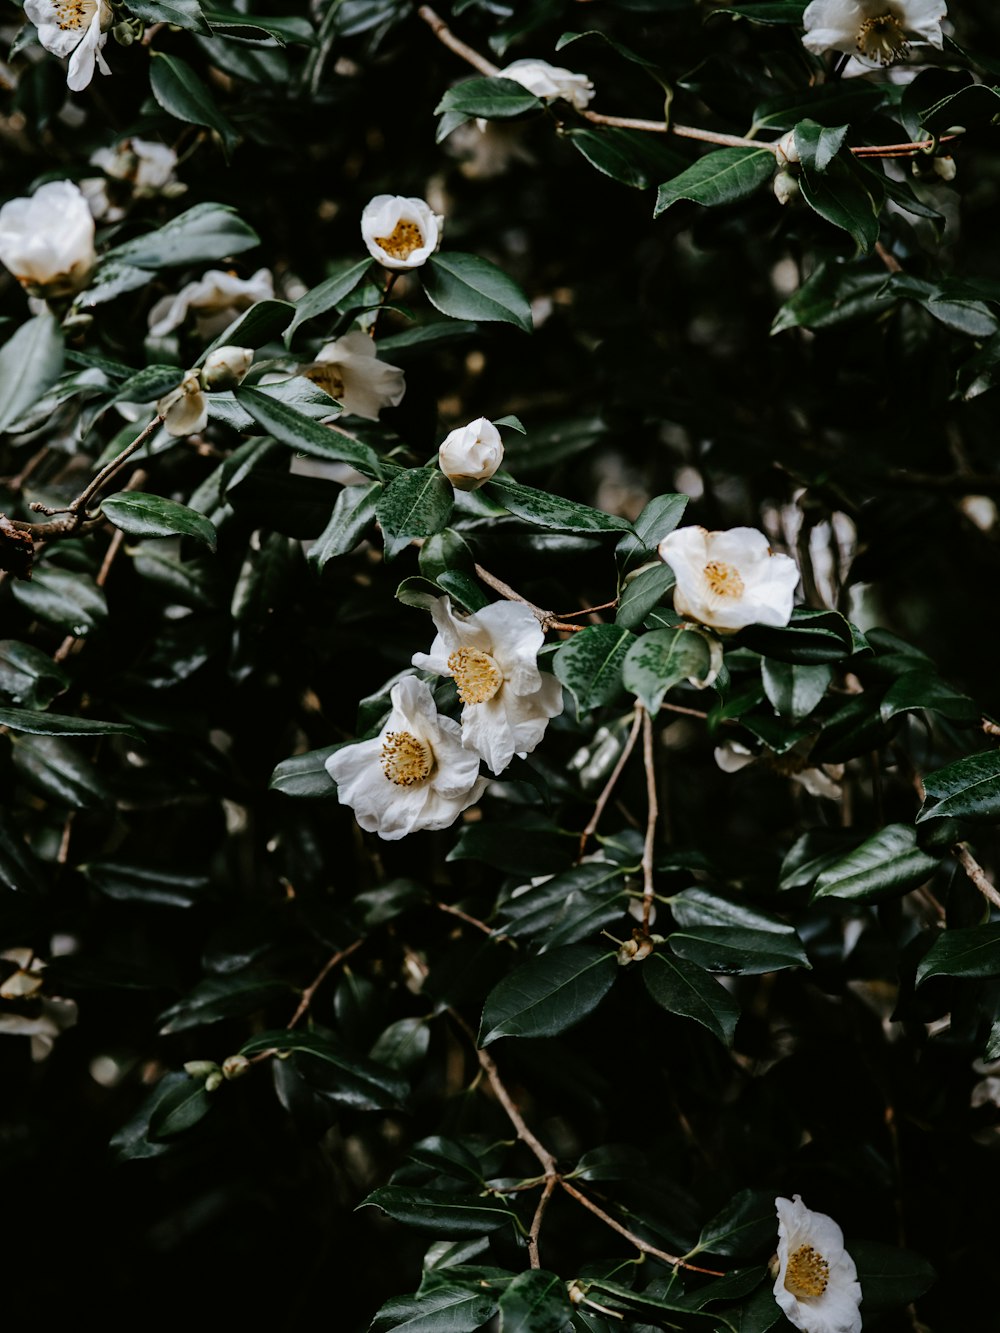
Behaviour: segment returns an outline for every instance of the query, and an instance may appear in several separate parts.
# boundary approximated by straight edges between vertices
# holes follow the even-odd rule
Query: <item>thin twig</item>
[[[635,746],[644,711],[640,704],[635,714],[630,732],[622,751],[597,801],[592,815],[587,825],[580,835],[577,863],[582,859],[588,839],[595,831],[606,804],[629,757]]]
[[[358,949],[364,942],[363,938],[358,938],[352,944],[334,954],[324,965],[314,980],[303,992],[298,1007],[287,1025],[288,1029],[293,1029],[307,1012],[317,990],[332,970]]]
[[[1000,908],[1000,894],[990,881],[985,872],[972,854],[967,843],[960,842],[955,844],[952,850],[962,866],[967,876],[983,896],[994,906]]]
[[[492,928],[482,921],[466,913],[457,907],[437,900],[434,905],[440,910],[456,917],[490,936],[494,934]]]
[[[539,607],[518,593],[512,587],[493,575],[477,562],[474,566],[477,576],[486,584],[502,595],[505,599],[520,603],[528,607],[538,619],[543,631],[556,630],[575,632],[581,631],[585,626],[564,623],[557,618],[554,613]]]
[[[643,724],[643,752],[647,791],[647,823],[642,856],[643,886],[643,930],[648,934],[654,894],[653,881],[653,854],[655,830],[658,813],[658,805],[654,764],[652,723],[648,711],[639,703],[638,708]]]
[[[538,1241],[544,1214],[556,1186],[560,1179],[558,1175],[550,1172],[546,1176],[543,1190],[535,1210],[530,1229],[528,1242],[529,1262],[531,1268],[536,1269],[541,1267]]]
[[[434,33],[443,44],[487,77],[497,77],[500,73],[500,69],[454,35],[443,21],[429,5],[421,5],[416,12],[429,25]]]
[[[563,1189],[607,1225],[624,1237],[641,1252],[660,1259],[672,1266],[714,1276],[725,1276],[722,1272],[693,1265],[678,1257],[661,1250],[645,1241],[626,1228],[565,1179],[560,1179],[560,1184]]]
[[[881,241],[877,241],[874,248],[878,256],[881,260],[888,271],[892,274],[903,272],[903,266],[889,250],[885,247]]]
[[[984,733],[994,736],[1000,736],[1000,725],[993,721],[984,717],[981,721],[981,726]]]
[[[369,336],[374,340],[376,336],[377,324],[383,309],[389,298],[395,284],[400,275],[399,271],[388,271],[386,283],[382,293],[369,330]]]

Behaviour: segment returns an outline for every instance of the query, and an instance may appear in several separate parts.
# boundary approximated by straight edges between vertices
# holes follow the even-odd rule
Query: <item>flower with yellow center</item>
[[[72,91],[82,91],[92,81],[95,65],[104,76],[112,72],[101,53],[107,41],[107,34],[114,21],[111,5],[104,0],[25,0],[24,9],[27,16],[37,29],[39,42],[46,50],[60,57],[70,56],[66,83]]]
[[[545,639],[535,614],[522,603],[496,602],[470,615],[457,614],[447,596],[432,602],[431,613],[438,633],[428,654],[416,653],[412,665],[437,674],[453,676],[462,705],[461,732],[463,746],[480,754],[494,774],[499,774],[516,755],[522,758],[539,744],[550,718],[563,711],[562,687],[556,679],[538,669],[537,654]]]
[[[378,737],[341,747],[326,760],[326,770],[337,785],[339,802],[352,807],[360,827],[387,840],[397,840],[419,829],[442,829],[451,825],[460,813],[480,799],[487,780],[479,776],[479,758],[462,746],[459,724],[437,712],[430,686],[412,675],[397,682],[391,689],[392,710]]]
[[[376,420],[383,407],[399,405],[405,393],[405,378],[403,370],[378,359],[374,340],[361,330],[354,330],[324,345],[313,363],[300,367],[300,372],[341,404],[345,414],[352,414],[368,420]]]
[[[940,49],[943,43],[941,23],[947,12],[945,0],[812,0],[803,13],[804,32],[803,43],[811,51],[821,54],[829,49],[855,55],[868,64],[886,66],[909,55],[911,37],[920,38]]]
[[[845,1249],[841,1228],[828,1215],[807,1209],[798,1194],[791,1201],[783,1197],[775,1200],[778,1219],[778,1271],[773,1291],[776,1301],[790,1322],[804,1333],[862,1333],[862,1320],[859,1308],[862,1294],[854,1261]]]
[[[659,543],[658,553],[675,573],[674,608],[681,615],[725,635],[755,623],[781,628],[790,620],[798,577],[797,564],[788,556],[771,553],[766,535],[754,529],[741,527],[713,533],[699,527],[683,527],[671,533]]]
[[[419,198],[385,195],[373,197],[363,211],[361,221],[362,237],[372,257],[387,269],[400,271],[422,266],[439,246],[443,227],[443,218],[434,213],[426,201]]]

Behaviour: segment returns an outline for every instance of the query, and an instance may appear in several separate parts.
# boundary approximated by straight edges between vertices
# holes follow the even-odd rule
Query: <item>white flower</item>
[[[172,198],[187,188],[176,179],[174,174],[178,159],[173,149],[161,143],[134,137],[121,141],[112,148],[100,148],[91,155],[90,162],[114,179],[131,183],[135,196],[142,197],[165,195]]]
[[[362,237],[372,257],[386,268],[393,270],[405,270],[422,266],[440,245],[444,218],[434,213],[426,201],[420,198],[380,195],[373,198],[363,210],[361,221]]]
[[[149,314],[149,334],[158,337],[166,335],[181,325],[191,309],[195,312],[197,331],[201,338],[212,338],[222,331],[239,315],[258,302],[274,296],[273,278],[267,268],[261,268],[248,279],[242,279],[232,273],[220,270],[208,270],[200,280],[187,284],[177,295],[164,297],[154,305]]]
[[[338,787],[338,801],[352,807],[360,827],[387,840],[397,840],[419,829],[442,829],[451,825],[461,812],[479,800],[487,781],[479,776],[479,757],[462,747],[459,724],[437,712],[429,684],[411,676],[399,681],[391,689],[392,712],[378,737],[345,746],[326,759],[326,770]]]
[[[24,11],[37,29],[39,41],[46,50],[60,57],[70,56],[67,78],[68,87],[73,91],[81,91],[89,85],[93,76],[95,62],[103,76],[112,73],[102,54],[107,38],[107,33],[114,21],[111,5],[104,0],[25,0]]]
[[[345,414],[351,414],[370,420],[377,420],[382,407],[398,405],[405,393],[404,370],[377,359],[375,341],[363,331],[354,330],[323,346],[313,363],[301,368],[300,372],[341,404]]]
[[[164,425],[169,434],[176,436],[184,436],[201,432],[206,427],[208,420],[208,408],[202,385],[200,371],[195,369],[187,371],[178,387],[165,394],[157,403],[157,413],[164,418]]]
[[[908,36],[921,37],[939,49],[943,46],[941,23],[947,12],[945,0],[811,0],[803,15],[804,31],[803,42],[807,49],[819,54],[831,49],[858,56],[868,62],[885,66],[909,55],[910,46]]]
[[[549,719],[563,711],[562,687],[554,677],[538,670],[537,655],[545,638],[535,614],[523,603],[495,602],[468,616],[456,615],[447,596],[433,601],[430,609],[438,634],[428,654],[416,653],[411,662],[419,668],[454,678],[464,708],[461,716],[463,745],[480,754],[494,774],[499,774],[516,754],[522,758],[540,743]]]
[[[488,419],[481,417],[463,427],[451,431],[440,446],[438,456],[439,466],[450,482],[459,490],[470,491],[477,489],[493,476],[503,461],[504,449],[499,431]]]
[[[781,755],[766,749],[758,755],[739,741],[727,740],[713,752],[718,768],[727,774],[737,772],[758,760],[777,775],[789,778],[801,786],[812,796],[837,801],[843,797],[842,781],[844,772],[844,765],[827,764],[820,766],[808,766],[808,752],[812,741],[806,741],[804,751],[801,742],[790,750]]]
[[[558,98],[567,101],[580,111],[584,110],[595,94],[593,83],[585,76],[540,60],[520,59],[500,71],[500,76],[515,81],[540,98],[550,101]]]
[[[206,358],[201,370],[201,384],[207,391],[221,391],[233,389],[239,385],[245,377],[254,360],[254,350],[233,345],[225,345],[214,350]]]
[[[753,623],[777,627],[788,624],[799,574],[795,562],[788,556],[771,553],[766,536],[758,530],[742,527],[711,533],[700,527],[683,527],[671,533],[659,543],[658,554],[675,572],[674,608],[680,614],[722,633],[731,633]]]
[[[66,179],[42,184],[32,197],[12,199],[0,209],[0,259],[24,287],[50,296],[70,294],[83,288],[96,260],[94,244],[94,220],[85,197],[75,184]]]
[[[41,995],[45,963],[37,958],[31,947],[14,947],[0,953],[0,959],[13,964],[17,970],[5,977],[0,989],[0,1000],[15,1001],[15,1009],[0,1011],[0,1035],[25,1035],[31,1037],[31,1054],[34,1061],[44,1060],[51,1051],[55,1040],[61,1031],[74,1025],[77,1020],[77,1006],[73,1000]]]
[[[803,1204],[798,1194],[793,1199],[777,1198],[779,1271],[773,1288],[775,1300],[791,1323],[805,1333],[862,1333],[862,1320],[859,1308],[862,1296],[854,1261],[844,1248],[842,1229],[826,1214],[811,1211]]]

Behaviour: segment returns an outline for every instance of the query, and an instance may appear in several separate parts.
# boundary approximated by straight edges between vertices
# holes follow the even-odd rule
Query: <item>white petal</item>
[[[105,44],[107,37],[100,29],[100,13],[95,10],[94,16],[82,39],[77,46],[69,62],[67,84],[72,91],[81,91],[87,87],[92,80],[98,50]]]

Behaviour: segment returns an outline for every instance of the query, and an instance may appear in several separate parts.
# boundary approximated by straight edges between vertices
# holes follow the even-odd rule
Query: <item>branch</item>
[[[453,34],[443,20],[427,5],[421,5],[416,12],[429,25],[434,33],[443,44],[481,73],[487,77],[496,77],[500,75],[500,69]]]
[[[967,843],[961,842],[955,844],[952,850],[962,866],[967,876],[979,891],[993,906],[1000,908],[1000,894],[991,882],[982,868],[972,854]]]
[[[688,1270],[715,1276],[725,1276],[722,1272],[692,1265],[679,1257],[658,1249],[631,1232],[565,1179],[560,1179],[559,1183],[564,1190],[607,1225],[624,1237],[641,1252],[658,1258],[674,1267],[682,1267]]]
[[[539,1199],[532,1221],[529,1234],[528,1246],[530,1267],[536,1269],[541,1267],[538,1246],[538,1240],[545,1211],[551,1197],[560,1178],[556,1173],[546,1175],[543,1191]]]
[[[512,587],[493,575],[477,562],[474,566],[477,576],[485,583],[499,593],[506,599],[523,604],[531,610],[538,620],[544,632],[551,630],[578,632],[585,628],[584,626],[564,623],[553,613],[537,606],[517,592]]]
[[[582,859],[588,839],[595,831],[603,810],[634,747],[645,710],[639,705],[636,711],[631,729],[623,749],[596,803],[594,811],[586,827],[581,833],[577,861]]]
[[[365,940],[358,938],[352,944],[334,954],[324,965],[314,980],[303,992],[298,1007],[287,1025],[288,1029],[293,1029],[307,1012],[317,990],[332,970],[360,947]]]
[[[643,751],[647,790],[647,824],[642,857],[643,885],[643,930],[648,935],[654,893],[653,884],[653,845],[658,809],[653,750],[653,733],[652,724],[648,711],[640,704],[638,708],[643,724]]]

